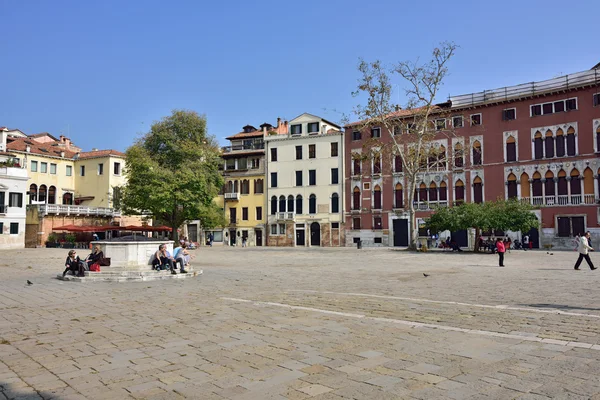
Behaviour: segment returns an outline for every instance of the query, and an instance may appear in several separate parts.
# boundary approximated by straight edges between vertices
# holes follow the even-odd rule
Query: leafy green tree
[[[125,213],[133,214],[138,213],[151,214],[155,219],[165,222],[173,229],[172,238],[175,239],[177,228],[187,221],[212,215],[213,200],[224,183],[219,169],[221,162],[219,145],[213,137],[206,134],[206,118],[192,111],[174,110],[172,114],[153,124],[149,132],[127,150],[126,159],[127,184],[123,187],[120,204]]]
[[[476,229],[476,238],[479,238],[481,232],[493,229],[505,231],[520,231],[524,232],[528,231],[532,228],[539,226],[539,222],[536,216],[531,212],[532,208],[531,205],[514,200],[499,200],[492,202],[478,203],[466,203],[452,207],[438,208],[426,221],[427,228],[432,232],[439,232],[447,230],[453,232],[470,228]],[[478,251],[477,243],[474,251]]]

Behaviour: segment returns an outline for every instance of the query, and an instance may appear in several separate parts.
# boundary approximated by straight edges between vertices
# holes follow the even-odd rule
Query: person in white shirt
[[[593,264],[588,253],[590,251],[595,251],[590,245],[589,247],[588,241],[590,237],[590,232],[588,231],[580,239],[578,250],[579,252],[579,256],[575,265],[574,269],[579,271],[579,267],[583,259],[585,259],[591,270],[597,269]]]

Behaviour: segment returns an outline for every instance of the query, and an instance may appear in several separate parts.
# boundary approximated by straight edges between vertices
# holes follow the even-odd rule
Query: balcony
[[[278,212],[277,215],[276,214],[278,220],[294,220],[295,214],[294,212]]]
[[[264,150],[264,143],[265,142],[261,141],[260,142],[248,143],[250,144],[236,145],[223,147],[222,150],[224,154],[238,151],[259,150]]]
[[[38,210],[41,215],[55,214],[56,215],[75,215],[120,217],[122,212],[113,208],[80,206],[47,204],[43,204],[38,206]]]
[[[233,200],[238,201],[240,197],[239,193],[224,193],[224,196],[225,200]]]
[[[532,205],[537,207],[542,206],[561,206],[584,205],[597,205],[597,200],[595,194],[575,194],[573,195],[542,196],[532,196],[528,198],[521,198],[521,201],[525,203],[529,203]]]
[[[441,201],[419,202],[413,202],[414,209],[417,210],[422,211],[426,211],[434,209],[436,207],[447,207],[449,203],[445,200]]]

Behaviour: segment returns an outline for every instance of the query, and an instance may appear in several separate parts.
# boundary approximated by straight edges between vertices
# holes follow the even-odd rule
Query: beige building
[[[305,113],[290,121],[286,132],[278,133],[274,132],[265,137],[265,148],[267,160],[267,236],[267,245],[272,246],[344,246],[343,212],[344,208],[343,201],[344,141],[340,126],[314,115]]]
[[[48,133],[29,135],[17,130],[6,131],[6,150],[15,156],[29,177],[25,203],[37,210],[28,213],[29,218],[26,236],[26,246],[31,247],[43,245],[54,227],[72,224],[77,225],[105,225],[110,223],[118,225],[123,224],[121,214],[114,204],[118,200],[120,187],[125,184],[126,178],[124,174],[125,154],[115,150],[93,150],[85,153],[65,136],[57,138]],[[129,224],[140,219],[136,217],[125,224]]]

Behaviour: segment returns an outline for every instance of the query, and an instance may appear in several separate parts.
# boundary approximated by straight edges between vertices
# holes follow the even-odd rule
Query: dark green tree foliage
[[[498,201],[481,203],[466,203],[456,206],[451,207],[439,208],[426,220],[427,228],[432,232],[441,232],[447,230],[454,232],[465,229],[472,228],[476,229],[476,237],[479,237],[481,231],[487,231],[492,229],[506,231],[508,230],[526,232],[539,226],[539,222],[535,215],[531,212],[532,208],[531,205],[514,200],[496,200]]]
[[[192,111],[174,110],[171,115],[153,124],[149,132],[126,151],[126,161],[127,183],[122,193],[121,204],[125,213],[149,213],[157,220],[166,223],[173,228],[173,238],[178,227],[188,220],[199,219],[203,216],[212,215],[216,206],[212,203],[223,183],[219,168],[221,163],[220,148],[215,139],[206,133],[206,118]]]

